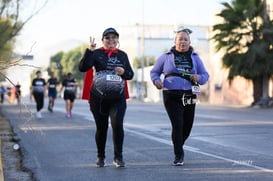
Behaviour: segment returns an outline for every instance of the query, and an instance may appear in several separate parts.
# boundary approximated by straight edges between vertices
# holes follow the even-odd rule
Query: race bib
[[[103,71],[101,71],[97,72],[94,78],[92,90],[93,90],[93,93],[95,93],[99,96],[104,99],[116,99],[121,98],[124,94],[125,80],[120,76],[115,73],[115,71],[107,70]]]
[[[122,78],[120,76],[116,75],[106,75],[106,81],[117,82],[121,82],[122,80]]]
[[[73,87],[66,87],[65,90],[70,91],[74,91],[75,88]]]
[[[200,87],[197,83],[196,85],[192,85],[192,94],[200,94],[201,92]]]

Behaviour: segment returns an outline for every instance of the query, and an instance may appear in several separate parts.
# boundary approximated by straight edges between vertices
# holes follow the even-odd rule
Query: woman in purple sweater
[[[190,134],[194,120],[196,100],[197,94],[201,93],[199,86],[204,84],[209,80],[209,75],[201,59],[190,45],[190,38],[189,34],[193,32],[190,29],[180,28],[176,33],[174,45],[168,52],[163,54],[159,57],[150,73],[151,79],[157,89],[163,89],[163,100],[165,108],[171,122],[172,128],[172,139],[174,150],[174,165],[181,166],[184,164],[184,153],[183,146]],[[164,76],[164,80],[160,79],[162,73]]]

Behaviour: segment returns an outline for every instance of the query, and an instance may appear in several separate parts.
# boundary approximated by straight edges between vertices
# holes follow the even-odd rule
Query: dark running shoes
[[[53,107],[50,103],[48,106],[48,110],[49,112],[53,112]]]
[[[174,161],[173,162],[174,166],[183,166],[184,164],[184,158],[182,157],[176,157]]]
[[[121,167],[125,167],[125,161],[124,163],[123,159],[119,159],[115,158],[113,161],[113,163],[117,168]],[[96,165],[98,167],[104,167],[105,165],[105,159],[103,158],[97,158]]]
[[[123,159],[115,158],[113,162],[113,163],[117,168],[121,167],[125,167],[125,161],[124,163]]]
[[[105,166],[105,162],[104,158],[97,158],[96,166],[99,167],[104,167]]]

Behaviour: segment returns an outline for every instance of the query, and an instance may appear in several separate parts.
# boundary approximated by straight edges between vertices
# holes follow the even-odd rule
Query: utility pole
[[[264,85],[262,87],[263,89],[261,103],[262,106],[268,106],[269,96],[269,76],[267,74],[263,74],[263,80],[262,84]],[[268,15],[269,17],[267,10],[267,2],[268,1],[264,0],[264,12],[263,21],[264,23],[268,23]]]
[[[145,62],[144,58],[145,46],[145,41],[144,43],[145,39],[144,40],[145,36],[144,17],[144,0],[142,0],[142,21],[141,25],[142,23],[141,29],[142,27],[141,32],[142,30],[141,37],[141,79],[140,96],[140,100],[143,101],[144,101],[144,93],[145,89],[144,78],[144,60]]]

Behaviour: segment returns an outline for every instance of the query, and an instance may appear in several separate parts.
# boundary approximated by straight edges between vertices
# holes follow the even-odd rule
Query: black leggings
[[[172,90],[168,91],[163,91],[163,97],[164,105],[172,125],[172,140],[174,148],[174,153],[176,157],[180,157],[183,156],[183,146],[185,142],[189,136],[193,125],[195,110],[195,103],[191,104],[186,104],[190,102],[191,101],[186,101],[185,105],[185,100],[183,105],[182,99],[183,95],[189,94],[188,93],[188,92]],[[187,98],[189,99],[194,99],[197,97],[193,95],[189,97]]]
[[[36,104],[36,110],[39,111],[43,108],[44,104],[44,93],[42,92],[43,93],[39,92],[33,92],[33,94]]]
[[[101,158],[105,158],[105,148],[107,137],[108,125],[108,123],[109,118],[110,116],[113,135],[114,153],[114,158],[122,158],[122,153],[124,137],[124,133],[123,122],[125,113],[127,108],[125,96],[120,99],[116,100],[103,100],[98,97],[94,96],[91,97],[90,105],[90,109],[93,114],[94,120],[95,118],[96,128],[96,133],[95,138],[97,146],[97,156]]]

